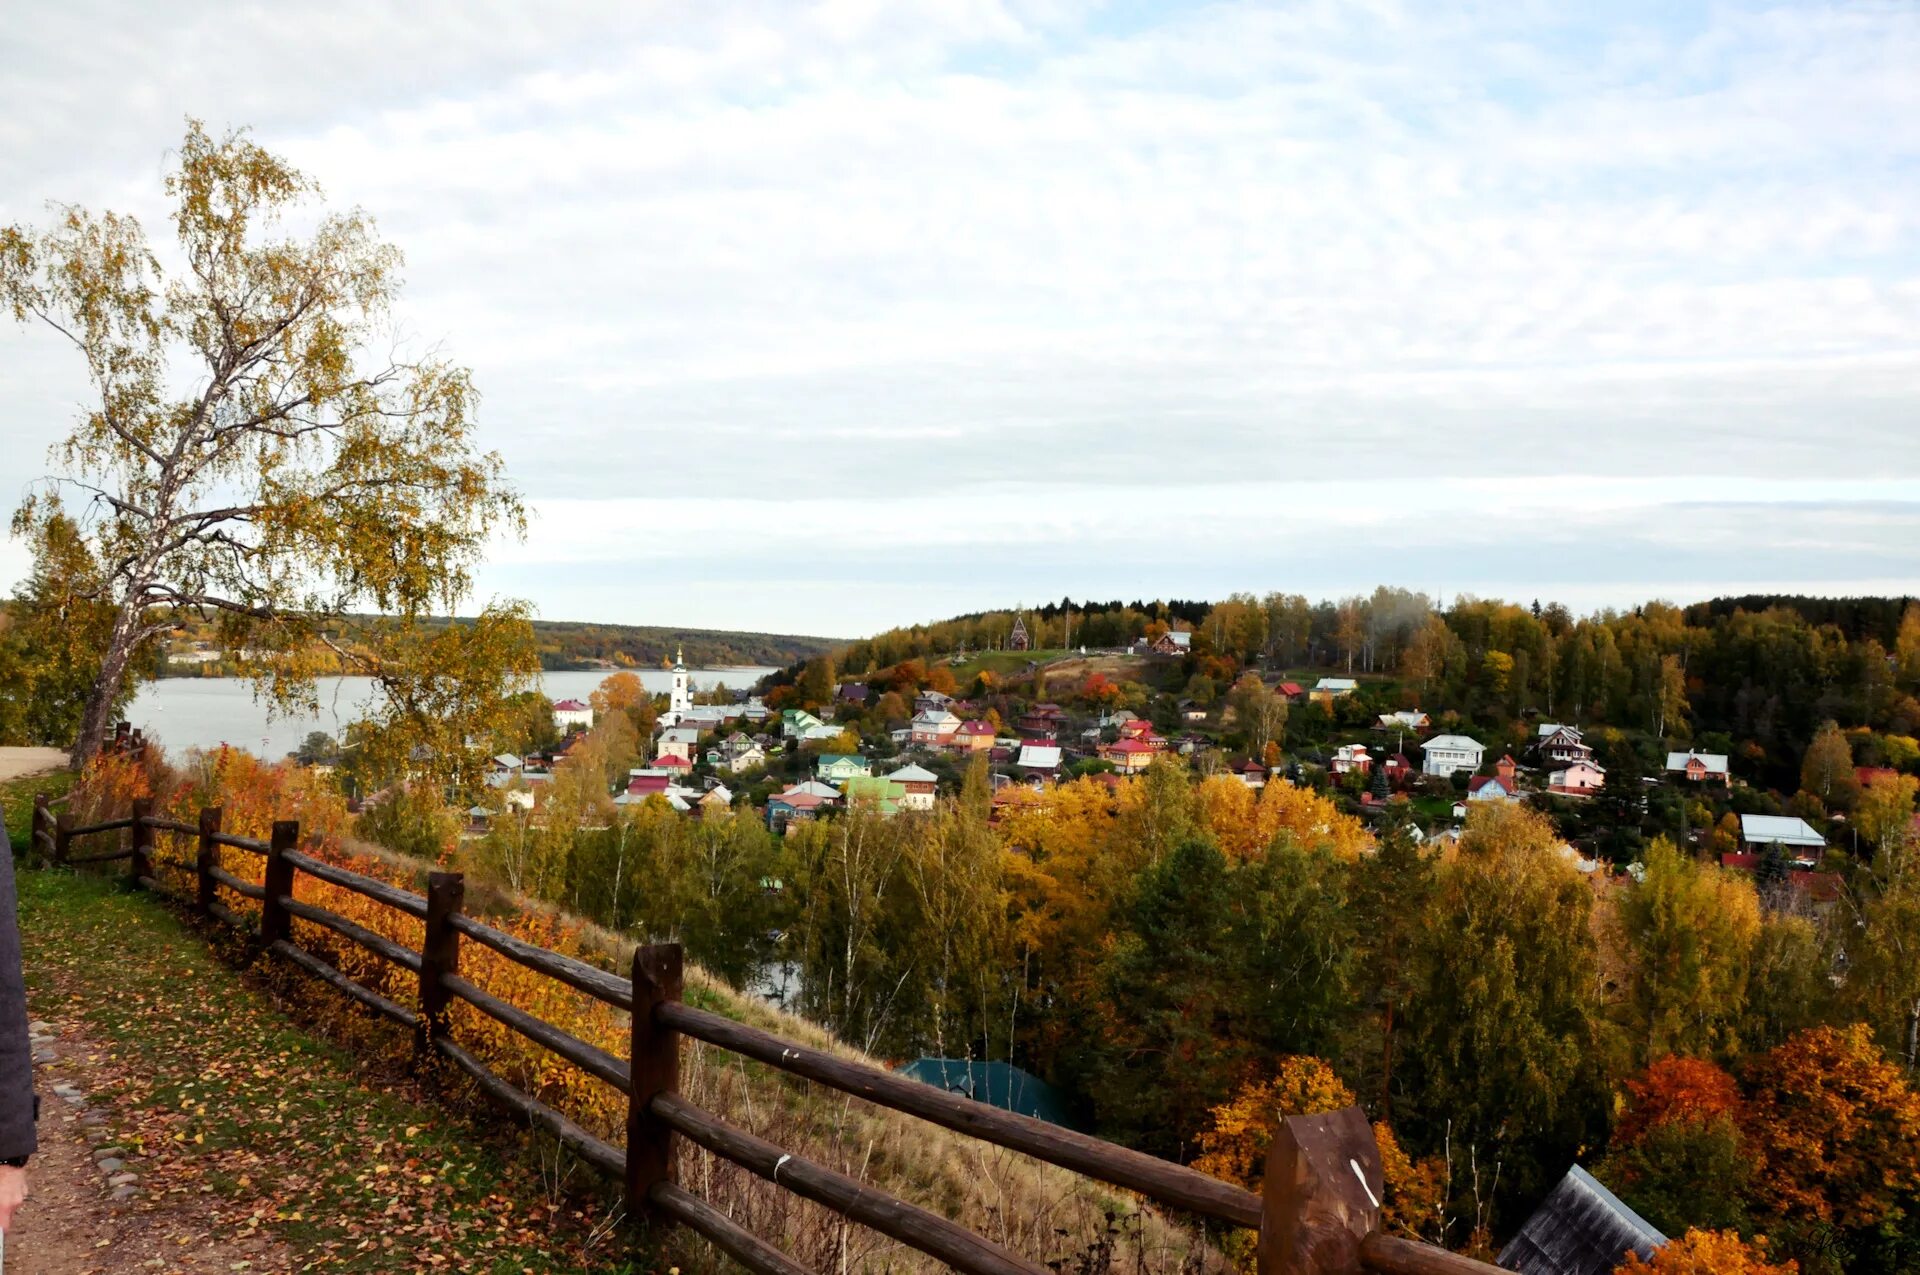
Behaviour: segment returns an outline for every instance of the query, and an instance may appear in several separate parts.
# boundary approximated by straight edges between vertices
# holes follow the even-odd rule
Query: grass
[[[30,838],[33,801],[36,793],[45,792],[56,800],[71,788],[75,778],[71,771],[59,770],[40,775],[27,777],[0,784],[0,811],[4,812],[5,824],[15,855],[25,853]]]
[[[221,929],[203,937],[156,899],[102,879],[44,870],[21,874],[38,1013],[80,1022],[113,1052],[114,1100],[137,1143],[155,1158],[154,1192],[209,1192],[223,1207],[210,1236],[250,1223],[297,1249],[312,1269],[554,1273],[637,1270],[626,1233],[609,1234],[610,1213],[584,1167],[562,1193],[551,1142],[521,1142],[498,1116],[448,1116],[441,1102],[471,1094],[463,1085],[417,1085],[405,1075],[405,1042],[299,972],[270,961],[241,976],[222,961],[245,962],[246,950]],[[1194,1272],[1221,1268],[1220,1255],[1188,1219],[1160,1215],[1127,1193],[691,1042],[682,1057],[681,1092],[691,1102],[786,1149],[948,1217],[1018,1252],[1077,1271]],[[683,1147],[678,1174],[689,1189],[812,1269],[938,1270],[940,1265],[692,1147]],[[695,966],[687,968],[687,1000],[798,1042],[873,1063],[816,1027],[741,995]],[[667,1241],[683,1269],[725,1265],[685,1231]],[[588,945],[623,966],[632,939],[587,927]],[[275,1008],[267,992],[309,1014],[299,1021]],[[520,911],[552,910],[502,897]],[[470,907],[490,892],[476,881]]]
[[[42,869],[20,872],[21,917],[33,1013],[79,1029],[104,1059],[94,1093],[112,1112],[116,1138],[144,1158],[146,1199],[186,1198],[209,1210],[208,1237],[240,1239],[259,1231],[288,1246],[304,1269],[350,1272],[420,1269],[545,1275],[642,1270],[592,1193],[564,1192],[518,1148],[450,1113],[391,1066],[387,1084],[370,1083],[364,1047],[348,1052],[276,1009],[255,976],[242,976],[158,901],[101,878]]]

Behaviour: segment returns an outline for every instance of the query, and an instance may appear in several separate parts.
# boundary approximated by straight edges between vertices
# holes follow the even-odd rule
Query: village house
[[[1028,651],[1031,647],[1031,639],[1025,624],[1023,615],[1016,615],[1007,643],[1007,650],[1021,652]]]
[[[1310,702],[1318,704],[1329,703],[1352,694],[1358,689],[1357,680],[1350,678],[1321,677],[1309,695]]]
[[[1143,718],[1133,718],[1120,725],[1118,732],[1120,739],[1137,741],[1145,744],[1155,752],[1162,751],[1167,747],[1167,740],[1155,732],[1150,721]]]
[[[1604,784],[1605,770],[1596,763],[1589,761],[1576,761],[1570,765],[1551,772],[1549,778],[1549,791],[1557,795],[1576,797],[1585,797],[1597,792]]]
[[[593,711],[588,704],[578,699],[569,698],[553,703],[553,717],[556,730],[564,734],[572,730],[590,728],[593,723]]]
[[[917,712],[913,718],[909,730],[909,740],[913,745],[923,747],[944,747],[950,745],[961,727],[961,719],[951,712],[943,708],[929,708]]]
[[[692,764],[690,758],[674,753],[661,753],[652,763],[654,769],[661,770],[674,775],[685,775],[691,772]]]
[[[1016,769],[1026,775],[1037,775],[1052,777],[1058,774],[1062,763],[1062,750],[1059,746],[1048,743],[1023,743],[1014,764]]]
[[[882,816],[891,818],[904,808],[907,796],[905,786],[890,779],[868,775],[855,777],[848,780],[842,791],[843,801],[850,808],[857,805],[875,807]]]
[[[1385,759],[1382,765],[1390,786],[1396,789],[1403,788],[1414,773],[1413,765],[1404,753],[1395,753]]]
[[[768,828],[776,834],[784,835],[794,823],[812,820],[824,811],[831,808],[838,798],[838,793],[831,799],[822,797],[817,794],[790,789],[769,798],[765,811],[765,820]]]
[[[990,723],[975,718],[961,722],[948,746],[957,752],[968,754],[992,750],[995,740],[995,732]]]
[[[859,754],[843,754],[823,753],[817,758],[815,770],[816,777],[824,782],[841,785],[852,778],[871,777],[871,764],[868,758]]]
[[[1268,770],[1260,761],[1250,758],[1234,768],[1233,773],[1249,788],[1257,791],[1264,788],[1268,778]]]
[[[1297,703],[1302,701],[1306,695],[1306,691],[1299,683],[1291,681],[1282,681],[1275,688],[1275,693],[1290,702]]]
[[[1584,743],[1581,732],[1577,728],[1564,724],[1544,723],[1538,727],[1535,745],[1536,752],[1543,762],[1563,766],[1593,761],[1593,749]]]
[[[1504,755],[1495,766],[1496,772],[1493,776],[1476,776],[1469,781],[1467,801],[1472,802],[1514,802],[1521,799],[1517,781],[1517,767],[1511,755]]]
[[[782,711],[782,735],[788,738],[806,739],[810,730],[824,727],[825,723],[813,714],[803,709],[787,709]]]
[[[739,774],[764,765],[766,761],[766,754],[763,748],[749,736],[737,734],[727,738],[708,751],[708,762],[727,773]]]
[[[1370,773],[1373,761],[1365,745],[1355,743],[1340,746],[1335,752],[1330,762],[1329,769],[1334,775],[1343,775],[1356,772],[1364,774]]]
[[[1143,772],[1150,766],[1156,751],[1151,745],[1138,738],[1126,737],[1100,747],[1098,756],[1112,764],[1119,773],[1130,774]]]
[[[836,692],[836,702],[850,706],[863,707],[869,702],[870,694],[868,686],[862,682],[841,683]]]
[[[1170,631],[1161,635],[1150,643],[1148,648],[1153,654],[1165,656],[1184,656],[1190,651],[1192,634],[1186,631]]]
[[[1191,723],[1205,722],[1209,715],[1209,709],[1190,698],[1179,700],[1178,710],[1182,720]]]
[[[1430,725],[1430,719],[1425,712],[1418,710],[1400,710],[1378,715],[1376,728],[1383,731],[1419,731],[1427,729]]]
[[[656,748],[657,755],[678,757],[683,760],[690,761],[699,741],[701,731],[691,726],[672,726],[661,732]]]
[[[1718,783],[1725,787],[1731,783],[1727,756],[1723,754],[1712,754],[1689,751],[1685,752],[1669,752],[1664,769],[1669,773],[1695,783]]]
[[[937,789],[937,776],[922,767],[910,764],[886,775],[885,780],[900,786],[901,794],[897,800],[901,808],[928,812],[934,808]]]
[[[916,713],[931,711],[951,710],[955,702],[955,697],[930,689],[921,691],[915,698],[914,705]]]
[[[1448,777],[1460,771],[1476,771],[1482,763],[1485,749],[1483,745],[1469,737],[1453,734],[1435,736],[1420,746],[1424,753],[1423,772],[1442,777]]]
[[[1816,867],[1826,852],[1826,839],[1816,830],[1800,817],[1745,814],[1740,816],[1742,849],[1759,855],[1770,845],[1779,845],[1798,868]]]

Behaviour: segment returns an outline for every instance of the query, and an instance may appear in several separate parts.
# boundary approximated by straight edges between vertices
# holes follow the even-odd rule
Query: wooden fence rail
[[[82,826],[37,798],[31,844],[52,862],[78,865],[128,859],[131,880],[176,898],[154,879],[155,834],[195,839],[194,859],[168,865],[193,872],[196,889],[182,901],[199,914],[249,932],[262,947],[413,1033],[418,1057],[441,1057],[472,1079],[492,1100],[556,1137],[593,1167],[622,1182],[627,1211],[656,1225],[687,1225],[752,1272],[798,1275],[804,1268],[674,1182],[675,1144],[679,1138],[959,1270],[987,1275],[1039,1275],[1047,1269],[932,1212],[878,1191],[739,1129],[686,1101],[677,1091],[681,1037],[690,1038],[873,1103],[1138,1193],[1160,1204],[1258,1232],[1261,1275],[1485,1275],[1495,1267],[1379,1231],[1380,1160],[1372,1132],[1358,1107],[1331,1116],[1288,1119],[1276,1137],[1260,1195],[1181,1166],[792,1042],[683,1002],[679,945],[644,946],[636,950],[629,979],[515,938],[465,913],[461,874],[433,872],[424,897],[300,851],[298,824],[277,822],[267,842],[224,834],[222,810],[207,809],[191,824],[155,816],[145,800],[128,817]],[[502,1078],[451,1037],[446,1010],[460,1000],[627,1096],[626,1147],[615,1147]],[[479,943],[506,959],[632,1014],[631,1040],[624,1060],[487,992],[460,974],[462,940]],[[291,920],[319,926],[419,977],[417,1011],[353,980],[294,941]],[[423,921],[424,939],[418,952],[323,908],[292,897],[301,872]],[[219,866],[217,848],[224,845],[263,856],[262,881],[249,881]],[[74,839],[128,829],[128,845],[109,853],[74,856]],[[223,889],[260,905],[258,929],[218,899]]]

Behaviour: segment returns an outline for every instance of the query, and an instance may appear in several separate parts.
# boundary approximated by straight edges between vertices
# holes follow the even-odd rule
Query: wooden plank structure
[[[193,860],[168,865],[192,872],[197,889],[182,901],[197,913],[251,933],[262,947],[414,1034],[417,1056],[445,1058],[514,1115],[546,1130],[595,1168],[622,1183],[627,1211],[657,1226],[686,1225],[750,1271],[798,1275],[804,1268],[675,1182],[676,1142],[684,1140],[959,1270],[987,1275],[1043,1275],[1047,1268],[921,1207],[899,1200],[730,1125],[679,1096],[679,1058],[683,1036],[985,1142],[1011,1149],[1219,1223],[1257,1229],[1259,1275],[1487,1275],[1498,1268],[1379,1231],[1382,1184],[1378,1146],[1360,1109],[1288,1120],[1274,1141],[1262,1193],[1256,1194],[1194,1170],[793,1042],[683,1003],[680,946],[641,946],[628,979],[512,937],[464,913],[464,881],[459,873],[432,873],[423,896],[301,852],[297,823],[277,822],[268,842],[225,834],[220,809],[203,810],[194,824],[158,818],[144,801],[128,817],[82,826],[36,801],[32,843],[54,863],[81,864],[131,859],[130,877],[152,889],[156,832],[194,839]],[[457,998],[627,1095],[626,1146],[617,1148],[506,1081],[451,1036],[445,1011]],[[509,960],[632,1014],[628,1058],[621,1059],[506,1002],[460,976],[461,940],[478,942]],[[317,925],[418,976],[418,1009],[399,1004],[297,946],[290,922],[296,918]],[[424,921],[423,948],[416,952],[328,910],[293,898],[295,881],[302,872]],[[252,882],[219,866],[217,847],[236,848],[262,857],[262,879]],[[129,846],[108,853],[74,856],[73,841],[130,828]],[[259,929],[219,900],[223,890],[260,903]]]

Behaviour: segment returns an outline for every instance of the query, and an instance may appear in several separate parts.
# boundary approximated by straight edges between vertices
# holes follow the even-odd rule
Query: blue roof
[[[984,1102],[988,1105],[1070,1128],[1075,1127],[1066,1099],[1057,1089],[1021,1068],[1008,1063],[923,1057],[898,1069],[902,1075]]]

